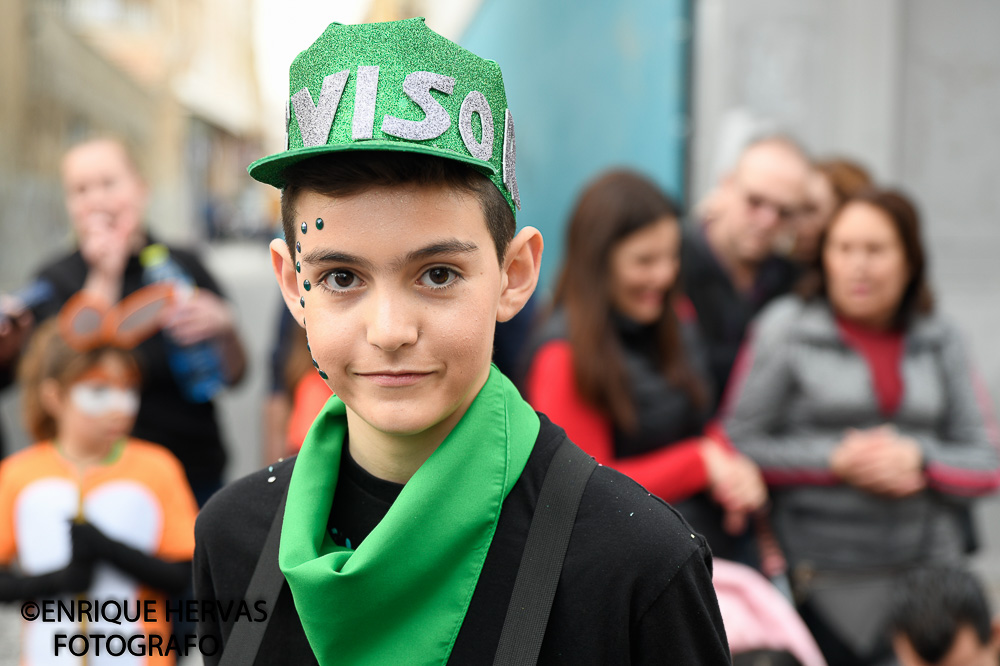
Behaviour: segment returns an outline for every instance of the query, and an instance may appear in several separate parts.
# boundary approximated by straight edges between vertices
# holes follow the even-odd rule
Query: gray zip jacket
[[[1000,485],[1000,460],[993,422],[988,421],[989,399],[976,382],[957,329],[937,316],[918,317],[907,329],[900,369],[905,391],[896,413],[887,419],[880,411],[866,360],[843,341],[826,300],[808,301],[790,295],[773,303],[759,316],[733,376],[723,412],[724,425],[734,445],[759,464],[772,491],[774,527],[791,564],[826,569],[889,569],[925,561],[953,559],[962,555],[961,513],[971,497],[990,493]],[[904,499],[890,499],[841,483],[830,471],[829,458],[849,428],[871,428],[888,423],[921,444],[928,488]]]

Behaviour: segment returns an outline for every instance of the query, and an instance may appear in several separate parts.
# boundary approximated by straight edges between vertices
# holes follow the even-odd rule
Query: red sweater
[[[882,414],[890,418],[896,411],[902,399],[904,388],[903,380],[900,371],[900,364],[903,351],[903,333],[896,331],[883,332],[871,329],[838,317],[836,321],[839,332],[847,344],[864,357],[869,367],[876,396]]]
[[[555,340],[544,344],[534,356],[527,377],[526,396],[529,403],[564,429],[571,440],[601,464],[612,468],[630,477],[655,495],[668,502],[677,502],[706,489],[708,482],[707,470],[699,448],[701,436],[670,443],[649,453],[623,458],[616,458],[613,436],[613,426],[609,419],[584,400],[577,391],[571,348],[566,340]]]

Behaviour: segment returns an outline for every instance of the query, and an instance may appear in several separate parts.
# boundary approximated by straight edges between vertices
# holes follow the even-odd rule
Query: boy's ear
[[[293,260],[289,254],[288,247],[284,240],[279,238],[272,240],[269,246],[273,271],[287,308],[292,314],[296,322],[302,326],[300,298],[300,286]]]
[[[497,322],[505,322],[514,317],[527,302],[537,286],[543,247],[543,241],[541,233],[533,227],[524,227],[511,241],[502,269],[500,299],[497,314]]]
[[[62,412],[64,407],[63,394],[62,388],[58,381],[51,378],[41,380],[39,387],[39,400],[42,408],[50,415],[54,417]]]
[[[995,655],[1000,655],[1000,617],[994,617],[991,622],[991,628],[989,644],[991,649]]]

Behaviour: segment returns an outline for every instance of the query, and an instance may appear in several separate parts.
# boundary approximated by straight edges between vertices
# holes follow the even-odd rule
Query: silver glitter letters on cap
[[[373,135],[374,117],[376,102],[379,70],[379,66],[357,66],[356,87],[352,127],[352,140],[359,140],[371,139]]]
[[[516,146],[514,128],[514,123],[509,109],[505,109],[505,129],[503,143],[502,168],[503,182],[511,196],[518,210],[520,210],[520,201],[515,171],[516,161]]]
[[[290,100],[286,100],[285,113],[285,151],[289,150],[290,144],[290,136],[289,132],[290,124],[290,117],[291,113],[290,104]]]
[[[308,88],[303,88],[291,97],[304,147],[317,146],[326,144],[341,97],[349,75],[349,69],[326,76],[323,81],[322,88],[318,104],[314,104]]]
[[[403,83],[403,90],[410,99],[419,106],[426,116],[423,120],[417,121],[406,120],[387,115],[383,118],[382,133],[409,140],[418,141],[437,138],[447,131],[452,122],[448,113],[430,93],[432,88],[451,95],[455,82],[454,78],[426,71],[417,71],[407,75]]]
[[[459,116],[459,131],[464,144],[471,154],[478,159],[487,161],[491,159],[493,151],[494,131],[492,113],[487,99],[481,92],[473,90],[468,93],[461,105]],[[482,129],[481,141],[476,141],[472,123],[472,113],[479,113]]]

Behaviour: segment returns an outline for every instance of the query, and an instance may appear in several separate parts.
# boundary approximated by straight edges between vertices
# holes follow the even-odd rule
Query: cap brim
[[[280,189],[285,186],[284,175],[285,169],[303,160],[314,156],[337,152],[365,150],[374,151],[393,151],[424,154],[466,163],[490,177],[497,175],[496,169],[488,162],[430,145],[422,145],[409,142],[386,140],[367,140],[349,144],[313,146],[286,151],[262,158],[252,163],[248,168],[249,175],[256,180]]]

